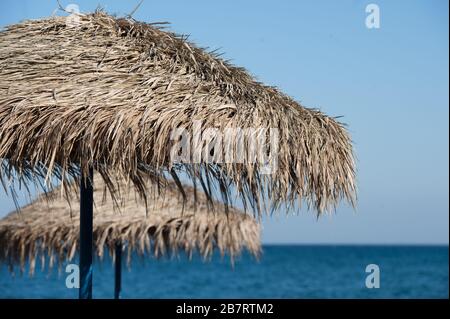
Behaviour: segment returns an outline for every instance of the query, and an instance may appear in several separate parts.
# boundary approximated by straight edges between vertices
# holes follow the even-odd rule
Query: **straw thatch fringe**
[[[197,47],[182,37],[166,31],[157,26],[128,19],[117,19],[102,12],[78,16],[78,26],[66,25],[66,18],[60,17],[25,22],[7,27],[0,35],[0,156],[2,163],[2,183],[17,177],[23,180],[47,179],[51,173],[63,179],[80,178],[80,174],[86,176],[90,166],[100,172],[111,189],[115,187],[113,181],[117,178],[124,178],[132,183],[143,197],[146,193],[143,175],[150,175],[154,182],[161,182],[170,172],[173,177],[185,172],[210,195],[214,193],[210,188],[215,184],[227,204],[231,203],[230,185],[234,185],[246,207],[250,205],[258,213],[265,210],[268,199],[273,210],[286,201],[288,206],[303,200],[320,213],[336,206],[339,201],[345,198],[353,204],[355,199],[355,170],[350,137],[342,124],[318,111],[305,108],[276,89],[257,82],[243,69],[234,66],[215,55]],[[201,121],[203,128],[275,128],[279,129],[278,168],[272,175],[261,175],[261,163],[254,163],[252,155],[244,154],[243,163],[179,164],[172,166],[170,152],[174,142],[170,138],[173,128],[184,128],[191,132],[195,120]],[[235,137],[230,149],[237,151],[240,141]]]
[[[187,199],[184,203],[174,184],[167,185],[165,195],[154,200],[149,206],[150,213],[146,215],[145,205],[138,197],[135,191],[131,190],[124,195],[125,200],[118,204],[122,212],[114,212],[114,205],[109,194],[105,197],[102,191],[104,186],[100,177],[94,180],[94,198],[95,202],[93,235],[96,255],[102,259],[106,249],[111,257],[115,257],[115,242],[121,242],[128,254],[128,262],[130,262],[132,253],[136,252],[141,255],[148,253],[157,257],[170,254],[176,255],[183,250],[189,257],[197,250],[206,260],[216,248],[222,256],[228,254],[232,261],[244,248],[257,257],[260,252],[260,226],[253,218],[231,207],[228,214],[209,212],[206,196],[199,191],[196,204],[193,198],[193,188],[184,185]],[[65,261],[71,261],[78,250],[79,232],[79,212],[71,210],[66,201],[58,196],[58,189],[44,197],[42,196],[19,212],[13,212],[0,221],[0,262],[9,265],[11,270],[18,263],[22,272],[28,259],[30,274],[34,273],[37,260],[41,259],[44,268],[46,259],[50,268]],[[76,197],[69,200],[74,208],[78,207]],[[220,203],[214,203],[219,207]]]

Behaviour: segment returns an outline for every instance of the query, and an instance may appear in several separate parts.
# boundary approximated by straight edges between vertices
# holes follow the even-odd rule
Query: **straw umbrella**
[[[104,187],[104,183],[96,176],[94,184],[94,200],[97,204],[94,210],[93,229],[93,236],[95,255],[102,259],[105,247],[115,262],[115,298],[119,298],[121,283],[121,263],[122,249],[126,248],[129,264],[133,252],[143,255],[149,253],[157,257],[184,251],[189,257],[197,250],[205,260],[210,257],[215,247],[223,257],[227,253],[232,260],[245,249],[257,258],[260,252],[260,227],[253,217],[231,207],[227,215],[219,212],[209,212],[212,208],[208,203],[205,195],[199,192],[195,203],[192,188],[185,185],[187,198],[185,202],[173,182],[168,185],[164,196],[156,196],[150,205],[152,213],[146,215],[145,203],[139,198],[134,190],[130,190],[122,197],[123,201],[116,206]],[[73,260],[78,247],[79,217],[78,211],[72,211],[70,207],[78,202],[76,198],[65,200],[58,196],[57,189],[48,194],[43,195],[22,209],[11,213],[0,221],[0,262],[8,264],[12,271],[15,264],[19,264],[23,272],[28,259],[30,275],[34,273],[37,260],[41,259],[43,268],[47,257],[50,269],[55,264]],[[217,202],[214,209],[221,207]],[[122,212],[115,212],[118,206]]]
[[[108,188],[115,191],[117,178],[123,178],[132,183],[142,197],[146,197],[145,174],[158,184],[170,174],[183,192],[178,175],[185,172],[195,186],[200,185],[210,199],[215,185],[226,207],[234,200],[231,196],[235,190],[244,204],[256,213],[277,210],[281,203],[293,208],[294,203],[305,202],[319,213],[333,209],[343,198],[355,204],[355,171],[351,140],[343,124],[317,110],[304,107],[276,89],[257,82],[247,72],[192,44],[187,39],[162,29],[160,25],[137,22],[131,19],[118,19],[101,12],[78,16],[75,25],[60,17],[25,22],[7,27],[0,35],[0,157],[2,161],[2,182],[17,178],[21,181],[47,182],[52,174],[61,179],[64,186],[72,177],[80,183],[81,235],[81,280],[89,282],[92,208],[92,186],[90,182],[93,168],[101,174]],[[173,163],[174,141],[171,137],[175,129],[185,129],[192,133],[198,120],[202,124],[201,134],[209,127],[220,129],[276,128],[278,139],[272,150],[276,153],[276,170],[267,174],[263,172],[266,162],[254,161],[254,153],[244,152],[238,161],[197,161],[190,160]],[[226,146],[234,151],[243,147],[237,133]],[[258,136],[266,136],[266,131],[262,130]],[[244,143],[244,150],[252,149]],[[90,297],[88,292],[81,297]]]

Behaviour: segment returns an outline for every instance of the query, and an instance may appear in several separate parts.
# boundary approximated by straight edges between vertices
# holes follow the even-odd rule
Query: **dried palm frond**
[[[183,250],[190,257],[195,251],[206,259],[217,249],[223,257],[227,253],[232,260],[245,249],[257,257],[260,252],[260,226],[253,217],[230,207],[227,214],[211,211],[206,196],[199,191],[195,202],[192,187],[184,186],[187,200],[185,202],[173,183],[167,184],[164,196],[158,196],[154,185],[146,185],[155,192],[155,198],[148,208],[151,213],[147,214],[145,204],[132,187],[122,193],[122,202],[114,204],[101,178],[97,176],[94,181],[94,196],[96,204],[94,209],[93,234],[95,252],[98,257],[103,258],[105,247],[113,258],[115,257],[115,244],[120,243],[126,248],[129,262],[133,251],[141,255],[147,253],[156,256],[173,255]],[[54,264],[72,260],[78,250],[79,240],[79,215],[76,195],[69,199],[69,204],[57,194],[58,188],[52,192],[39,198],[17,212],[12,212],[0,221],[0,262],[9,265],[11,270],[18,263],[23,271],[28,260],[30,274],[34,272],[37,260],[50,260],[50,268]],[[217,209],[222,205],[215,202]],[[120,212],[113,211],[119,207]]]
[[[161,183],[170,174],[175,177],[184,172],[209,195],[216,193],[211,189],[215,185],[227,205],[231,203],[233,189],[239,194],[246,208],[249,204],[256,213],[277,208],[282,203],[305,202],[319,213],[335,207],[340,200],[346,199],[353,204],[355,199],[355,171],[351,140],[343,124],[317,110],[304,107],[276,89],[257,82],[243,69],[227,63],[214,54],[199,48],[182,37],[162,29],[156,25],[112,17],[102,12],[77,16],[78,25],[68,25],[64,16],[13,24],[0,32],[0,157],[3,183],[16,177],[22,180],[48,179],[52,174],[66,182],[86,175],[90,167],[100,172],[111,190],[115,188],[114,180],[124,178],[134,184],[141,196],[146,196],[144,176],[149,176],[155,183]],[[243,153],[242,163],[228,162],[172,163],[171,154],[175,141],[171,140],[173,130],[180,127],[192,133],[195,121],[200,121],[203,129],[216,128],[223,131],[228,128],[274,128],[278,130],[277,169],[269,174],[262,174],[262,163],[254,162],[251,154]],[[242,146],[237,136],[228,146],[235,151]]]

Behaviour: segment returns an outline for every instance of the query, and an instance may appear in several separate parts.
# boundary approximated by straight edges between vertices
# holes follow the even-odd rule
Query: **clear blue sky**
[[[448,2],[443,0],[401,1],[260,1],[158,1],[146,0],[133,17],[145,21],[170,21],[172,31],[191,35],[190,39],[201,46],[220,49],[233,63],[245,67],[262,82],[276,86],[305,105],[319,108],[329,115],[343,115],[355,142],[358,170],[359,201],[356,212],[345,206],[339,208],[336,214],[316,219],[313,213],[305,211],[299,216],[272,218],[265,221],[263,238],[266,243],[448,243],[449,237],[449,83]],[[57,1],[16,1],[0,1],[0,27],[26,19],[50,16],[57,7]],[[138,1],[62,1],[63,6],[73,3],[78,4],[82,12],[93,11],[99,4],[110,13],[122,15],[130,12]],[[365,6],[370,3],[379,4],[381,14],[381,29],[366,29],[365,24]],[[0,217],[14,208],[13,200],[0,192]]]

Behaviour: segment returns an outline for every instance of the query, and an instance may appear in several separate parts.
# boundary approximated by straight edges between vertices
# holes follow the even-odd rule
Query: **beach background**
[[[449,298],[449,265],[448,254],[449,232],[449,82],[448,1],[367,1],[357,0],[331,1],[262,0],[215,2],[203,0],[189,2],[180,0],[167,2],[145,0],[132,17],[148,22],[170,21],[169,30],[191,35],[189,39],[200,46],[218,50],[234,64],[245,67],[263,83],[276,86],[306,106],[318,108],[331,116],[344,116],[338,120],[347,123],[354,143],[357,160],[358,202],[356,209],[341,204],[334,213],[318,218],[304,207],[298,216],[285,216],[283,211],[263,221],[263,255],[258,263],[246,255],[237,260],[233,270],[228,260],[215,256],[210,263],[205,263],[197,256],[189,263],[185,257],[157,260],[133,256],[131,271],[123,271],[123,298],[130,298],[392,298]],[[0,298],[77,298],[78,292],[65,286],[65,273],[38,271],[32,279],[25,275],[12,276],[3,264],[0,268]],[[33,1],[6,1],[0,1],[0,27],[27,19],[37,19],[61,13],[55,0]],[[113,293],[113,269],[111,261],[107,258],[102,262],[96,261],[94,273],[94,298],[111,298]],[[100,6],[110,13],[123,16],[131,12],[138,2],[61,0],[62,5],[76,4],[82,12],[90,12]],[[380,289],[368,289],[365,285],[367,264],[377,264],[380,268]],[[372,2],[380,9],[380,28],[370,29],[366,27],[367,7]],[[14,200],[0,188],[0,218],[15,209]],[[24,205],[32,200],[19,192],[18,205]]]
[[[263,254],[259,262],[246,254],[237,260],[233,268],[228,260],[215,255],[210,263],[206,263],[197,255],[190,261],[183,256],[176,258],[151,259],[133,256],[131,271],[124,268],[122,275],[122,298],[445,298],[449,298],[448,246],[391,246],[271,245],[265,245],[263,249]],[[63,265],[61,272],[38,272],[32,279],[26,274],[11,277],[4,266],[0,271],[0,298],[78,298],[78,290],[65,288],[66,274]],[[93,290],[93,298],[112,298],[114,289],[114,269],[110,258],[105,258],[104,262],[96,262],[94,267]],[[375,262],[380,268],[380,288],[368,289],[365,284],[368,275],[365,271],[367,265]]]

